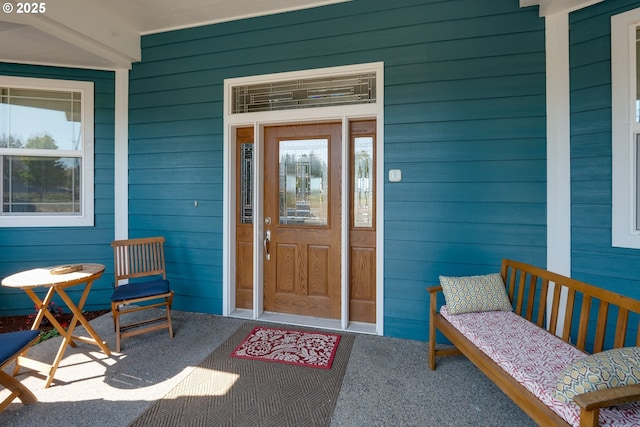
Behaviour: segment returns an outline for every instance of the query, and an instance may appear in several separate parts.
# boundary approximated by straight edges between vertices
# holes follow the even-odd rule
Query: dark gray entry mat
[[[229,355],[257,324],[251,322],[243,325],[228,339],[208,356],[181,382],[134,421],[131,426],[254,426],[329,426],[339,393],[354,341],[354,334],[341,334],[341,339],[332,366],[330,370],[234,358]],[[162,355],[149,355],[157,358]]]

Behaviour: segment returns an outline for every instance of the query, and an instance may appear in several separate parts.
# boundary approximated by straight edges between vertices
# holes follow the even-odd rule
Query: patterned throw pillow
[[[499,272],[492,274],[479,276],[457,277],[440,276],[440,283],[442,287],[449,313],[454,314],[459,314],[473,312],[498,311],[513,311],[511,303],[507,295],[505,285]]]
[[[625,385],[640,384],[640,347],[627,347],[604,351],[587,356],[566,367],[561,375],[554,391],[554,396],[557,400],[567,403],[573,400],[573,396],[602,389],[617,387]]]

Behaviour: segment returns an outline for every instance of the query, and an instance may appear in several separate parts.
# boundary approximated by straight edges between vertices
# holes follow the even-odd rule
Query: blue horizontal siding
[[[545,230],[545,226],[527,226],[519,223],[517,228],[510,224],[504,224],[448,222],[443,221],[437,222],[429,222],[419,223],[407,220],[397,222],[389,220],[385,227],[385,231],[394,236],[404,236],[403,242],[418,241],[428,245],[434,242],[477,244],[491,244],[500,245],[521,244],[527,246],[544,246],[546,241],[544,233],[540,236],[541,231]],[[402,253],[412,251],[408,248],[403,251],[399,248],[393,253],[398,254],[398,249],[405,257],[420,256],[419,254]]]
[[[410,142],[418,138],[426,138],[430,141],[445,141],[468,140],[477,135],[484,140],[496,140],[506,138],[545,138],[544,126],[541,130],[539,121],[544,122],[543,117],[536,118],[511,118],[484,120],[474,120],[464,121],[462,116],[457,122],[426,122],[393,124],[393,120],[385,129],[385,141],[391,144],[398,142]],[[401,116],[396,120],[402,120]]]
[[[384,316],[385,331],[385,335],[400,338],[425,341],[428,341],[428,331],[429,325],[427,321],[421,320],[397,318],[390,316]],[[444,338],[439,332],[437,342],[444,342]]]
[[[446,220],[453,223],[486,224],[529,224],[545,226],[546,203],[501,203],[477,202],[479,203],[426,201],[416,200],[418,201],[386,202],[385,221],[406,221],[406,211],[412,212],[412,220],[418,222],[432,221],[434,222]]]
[[[403,178],[409,181],[418,180],[432,183],[437,182],[453,183],[462,182],[481,182],[485,184],[493,182],[504,182],[506,178],[512,182],[537,182],[544,181],[546,177],[545,170],[546,163],[543,159],[539,160],[511,161],[506,160],[494,161],[482,161],[478,162],[451,160],[447,162],[407,162],[403,164]]]
[[[473,182],[439,183],[407,182],[385,184],[385,201],[392,202],[413,201],[417,195],[421,195],[431,201],[477,203],[475,202],[502,203],[546,203],[546,197],[545,188],[541,186],[539,182],[493,182],[489,184]],[[390,169],[398,167],[398,162],[387,165]]]
[[[479,140],[431,141],[426,141],[422,135],[417,136],[423,140],[402,143],[402,150],[395,150],[392,142],[386,143],[385,161],[392,163],[406,161],[408,156],[412,162],[444,162],[454,160],[459,161],[525,161],[533,159],[543,160],[546,155],[544,146],[539,139],[532,138],[528,139],[501,139]]]
[[[11,228],[0,228],[0,278],[24,270],[42,266],[75,263],[105,263],[106,270],[102,277],[94,283],[86,304],[85,310],[110,308],[110,297],[113,279],[112,254],[110,246],[114,234],[113,219],[113,161],[114,109],[114,73],[105,71],[80,70],[52,67],[0,63],[0,75],[54,79],[89,81],[94,83],[95,186],[94,191],[95,227]],[[34,309],[31,301],[23,292],[0,287],[0,314],[32,313]],[[72,288],[68,293],[76,302],[79,298],[80,289]],[[57,297],[54,301],[62,307],[66,307]]]
[[[402,168],[402,183],[385,183],[385,335],[425,340],[428,322],[425,284],[433,284],[439,274],[474,274],[496,270],[502,257],[508,256],[541,265],[545,258],[545,87],[544,22],[533,8],[520,9],[516,1],[358,0],[334,5],[142,37],[142,62],[134,64],[130,77],[129,233],[133,237],[161,234],[167,238],[167,264],[172,285],[176,292],[175,309],[222,313],[222,116],[223,80],[227,78],[376,61],[385,62],[385,169]],[[87,72],[96,82],[96,228],[103,232],[78,236],[78,253],[110,265],[113,216],[113,76],[108,72]],[[77,78],[79,71],[25,66],[13,70],[20,75],[42,73]],[[77,255],[71,247],[42,257]],[[34,252],[39,233],[28,231],[34,243],[24,254]],[[105,298],[109,290],[106,285],[95,290],[96,298]],[[600,66],[596,60],[584,63],[585,69]],[[103,282],[111,283],[110,266]],[[53,241],[59,230],[46,237]]]
[[[528,261],[541,266],[545,266],[544,250],[538,250],[543,256],[535,256],[535,247],[523,245],[519,246],[496,244],[444,243],[440,242],[424,243],[395,242],[389,245],[387,252],[391,254],[385,262],[385,268],[399,268],[403,266],[406,270],[385,272],[385,279],[390,278],[414,279],[419,278],[433,284],[438,282],[439,275],[461,276],[483,274],[484,266],[501,260],[506,254],[510,258]],[[439,268],[432,271],[423,271],[423,269],[434,265]],[[395,295],[393,288],[390,288],[390,295]],[[494,267],[491,272],[498,271]]]
[[[535,51],[528,53],[519,53],[517,63],[510,55],[466,58],[439,62],[432,61],[428,62],[423,61],[413,63],[409,61],[404,61],[398,64],[385,64],[385,69],[391,72],[385,78],[385,83],[389,85],[408,84],[430,82],[440,80],[452,80],[494,78],[500,76],[527,75],[532,74],[545,73],[545,57],[544,52]]]
[[[488,111],[478,110],[477,105],[467,111],[459,107],[460,103],[455,107],[460,108],[458,118],[463,117],[473,119],[466,114],[486,114],[500,106],[500,103],[510,102],[514,104],[526,101],[518,97],[529,96],[538,98],[538,105],[540,92],[544,93],[544,83],[540,83],[540,74],[513,75],[506,79],[496,79],[495,77],[471,78],[452,80],[432,81],[421,83],[400,84],[389,87],[385,92],[390,98],[385,105],[393,105],[392,101],[396,98],[402,105],[420,102],[429,102],[461,100],[465,101],[478,100],[486,102],[487,98],[498,98],[487,105]],[[509,110],[497,116],[501,118],[513,116],[514,112]],[[541,114],[533,104],[529,110],[529,115],[533,112],[537,115]],[[510,98],[505,100],[500,98]]]
[[[571,134],[572,226],[571,234],[572,244],[572,275],[581,280],[640,299],[640,280],[637,275],[640,259],[640,251],[612,247],[611,236],[611,173],[611,55],[610,20],[612,15],[640,6],[640,1],[610,0],[571,14],[570,19]]]
[[[491,105],[487,106],[485,99],[461,100],[457,101],[453,100],[434,101],[415,103],[408,102],[397,105],[386,105],[385,113],[402,119],[402,123],[415,123],[426,119],[433,122],[448,121],[454,121],[464,117],[468,120],[485,120],[493,118],[516,117],[529,117],[533,114],[538,114],[539,110],[545,103],[545,97],[537,96],[525,96],[517,97],[513,96],[495,99]]]
[[[476,1],[380,0],[357,0],[335,5],[142,37],[142,62],[132,66],[130,86],[130,229],[131,235],[166,234],[172,283],[177,282],[176,305],[199,308],[202,301],[188,290],[189,273],[202,287],[199,297],[217,300],[204,311],[220,313],[222,290],[222,104],[224,79],[244,76],[377,61],[385,62],[385,169],[400,168],[404,174],[402,183],[385,183],[385,331],[387,335],[426,339],[427,299],[423,284],[434,281],[439,271],[469,273],[493,269],[505,255],[541,262],[545,259],[546,194],[544,22],[533,8],[520,9],[514,0]],[[204,257],[191,250],[196,241]]]

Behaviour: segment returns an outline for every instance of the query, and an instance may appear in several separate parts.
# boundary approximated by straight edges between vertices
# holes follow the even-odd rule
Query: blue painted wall
[[[357,0],[342,4],[143,37],[143,59],[130,73],[130,235],[165,234],[170,277],[177,291],[176,309],[220,313],[222,305],[222,94],[224,78],[377,61],[385,61],[385,169],[402,168],[403,182],[385,184],[385,335],[426,340],[428,300],[424,287],[437,282],[438,274],[473,274],[495,271],[504,255],[542,266],[546,261],[545,108],[544,22],[533,8],[520,9],[517,0],[456,0],[449,1],[411,0]],[[611,247],[611,124],[610,15],[640,6],[640,1],[609,0],[570,15],[572,234],[572,276],[638,298],[639,251]],[[0,63],[0,74],[95,81],[96,87],[96,228],[0,229],[0,277],[33,266],[74,261],[104,262],[109,268],[90,296],[90,308],[106,307],[111,284],[111,251],[108,245],[113,236],[113,73]],[[0,288],[0,314],[31,312],[31,303],[23,294]]]
[[[640,254],[638,250],[612,247],[611,231],[612,211],[612,174],[611,69],[611,16],[640,7],[640,1],[618,0],[609,0],[570,15],[571,129],[572,253],[572,275],[576,278],[640,299]]]
[[[222,227],[223,153],[222,128],[223,82],[225,78],[379,61],[385,62],[385,171],[399,167],[404,174],[402,183],[385,183],[385,335],[426,340],[428,323],[426,286],[437,283],[439,274],[476,274],[497,271],[501,258],[507,256],[544,266],[546,258],[545,64],[543,23],[536,8],[520,9],[518,0],[450,0],[358,0],[330,6],[142,37],[142,61],[134,65],[130,75],[130,187],[130,236],[166,235],[169,277],[176,292],[175,309],[217,313],[222,311]],[[0,64],[0,74],[93,80],[96,85],[96,227],[73,229],[0,229],[0,276],[32,266],[75,260],[107,263],[107,271],[90,296],[90,308],[107,305],[111,284],[112,256],[109,244],[113,237],[113,73]],[[0,313],[30,310],[30,303],[23,295],[0,290]]]
[[[130,222],[131,236],[161,233],[167,237],[167,255],[177,309],[222,313],[222,122],[223,82],[225,78],[379,61],[385,62],[385,172],[396,167],[403,171],[402,183],[385,183],[385,335],[426,340],[428,322],[426,285],[437,283],[439,274],[476,274],[496,271],[504,255],[544,266],[546,259],[545,63],[543,22],[536,8],[519,9],[519,1],[357,0],[342,4],[143,37],[142,62],[133,66],[130,82]]]
[[[113,277],[113,254],[110,246],[114,233],[113,163],[114,141],[114,73],[103,71],[93,71],[0,63],[0,75],[55,79],[89,81],[94,82],[95,116],[95,227],[25,228],[0,228],[0,277],[2,278],[19,271],[45,265],[91,262],[106,264],[107,268],[101,279],[95,282],[84,309],[96,309],[109,308]],[[33,304],[23,291],[0,287],[0,315],[13,314],[28,314],[34,311]],[[69,293],[76,302],[79,298],[77,290],[72,289]]]

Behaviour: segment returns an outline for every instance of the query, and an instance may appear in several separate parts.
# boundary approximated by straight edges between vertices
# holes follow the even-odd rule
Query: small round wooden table
[[[52,364],[46,364],[26,357],[26,351],[17,359],[14,371],[14,377],[18,372],[21,366],[45,373],[47,376],[45,388],[49,387],[53,381],[54,375],[61,361],[67,346],[76,347],[74,340],[96,345],[109,357],[111,353],[107,345],[98,335],[83,315],[82,311],[92,285],[95,280],[100,278],[105,269],[105,265],[88,263],[65,266],[57,266],[38,268],[14,274],[3,279],[1,284],[5,287],[22,289],[31,299],[39,310],[31,329],[37,330],[45,316],[64,339]],[[66,331],[49,310],[49,305],[57,293],[74,315]],[[67,293],[66,288],[85,285],[79,301],[76,305]],[[91,337],[81,337],[72,335],[78,323],[82,324]],[[45,298],[41,300],[34,290],[38,288],[48,288]]]

